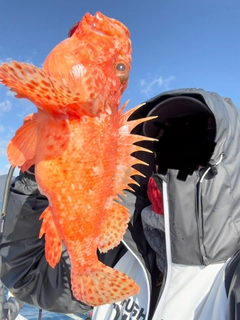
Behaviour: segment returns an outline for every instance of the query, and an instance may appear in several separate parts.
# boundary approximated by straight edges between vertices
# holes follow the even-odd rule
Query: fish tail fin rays
[[[40,239],[45,233],[45,253],[46,259],[50,266],[54,268],[55,266],[59,261],[61,257],[62,253],[62,241],[56,228],[55,222],[54,222],[51,210],[51,207],[47,207],[41,215],[39,219],[43,219],[42,225],[40,230],[39,237]]]
[[[71,276],[72,290],[75,298],[89,305],[93,306],[97,306],[105,304],[110,304],[114,302],[121,301],[131,296],[138,294],[139,290],[139,286],[130,278],[123,273],[106,266],[99,262],[99,265],[95,266],[87,272],[83,274],[79,274],[72,272]]]
[[[84,114],[93,115],[93,111],[89,103],[83,102],[80,94],[72,90],[62,83],[46,74],[45,70],[37,67],[31,64],[16,61],[12,61],[9,63],[3,63],[0,67],[0,82],[6,86],[12,91],[16,93],[16,98],[26,98],[32,102],[40,109],[53,114],[65,114],[77,116]]]
[[[16,131],[15,136],[11,140],[8,145],[7,149],[7,153],[9,161],[13,167],[18,166],[22,171],[26,171],[29,168],[35,163],[35,158],[37,147],[38,133],[37,114],[32,114],[27,116],[24,120],[24,124]]]

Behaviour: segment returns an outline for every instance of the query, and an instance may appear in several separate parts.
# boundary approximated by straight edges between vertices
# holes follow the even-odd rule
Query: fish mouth
[[[129,38],[130,36],[129,30],[128,30],[126,26],[119,21],[112,18],[110,18],[104,15],[100,12],[98,12],[93,16],[88,13],[85,16],[86,21],[91,29],[95,32],[101,35],[113,36],[117,36],[123,38]]]

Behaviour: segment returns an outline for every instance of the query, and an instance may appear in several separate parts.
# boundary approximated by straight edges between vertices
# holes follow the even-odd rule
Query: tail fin
[[[105,304],[110,304],[119,301],[121,301],[131,296],[136,295],[139,291],[139,286],[130,278],[123,273],[106,266],[99,262],[98,268],[89,269],[85,274],[79,274],[72,272],[71,276],[72,290],[75,298],[89,305],[93,306],[97,306]]]

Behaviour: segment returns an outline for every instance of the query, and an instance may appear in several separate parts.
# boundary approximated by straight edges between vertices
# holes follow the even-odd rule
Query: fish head
[[[83,102],[90,102],[100,110],[110,110],[119,106],[121,96],[127,87],[129,78],[131,58],[131,43],[129,30],[120,22],[114,19],[107,17],[98,11],[94,16],[88,13],[83,18],[75,27],[73,34],[68,38],[63,41],[52,50],[44,62],[43,68],[47,74],[61,82],[69,88],[79,93]]]

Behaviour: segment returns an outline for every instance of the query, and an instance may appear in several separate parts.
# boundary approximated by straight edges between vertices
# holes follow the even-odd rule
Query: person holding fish
[[[71,29],[69,38],[60,43],[47,57],[41,70],[27,63],[12,62],[0,65],[0,81],[16,93],[19,98],[27,98],[35,104],[38,110],[35,114],[27,116],[8,146],[8,155],[11,166],[21,168],[19,176],[14,179],[4,198],[7,209],[3,212],[0,251],[2,265],[1,280],[15,297],[27,303],[50,311],[64,313],[82,313],[94,307],[93,320],[137,319],[156,320],[176,320],[236,319],[240,318],[239,301],[239,263],[240,235],[239,231],[240,211],[238,204],[240,197],[240,170],[239,165],[240,111],[230,99],[223,98],[215,93],[193,88],[181,89],[165,92],[149,100],[143,105],[126,112],[119,105],[120,98],[128,83],[131,57],[131,45],[128,29],[120,22],[98,13],[94,17],[87,13],[82,20]]]

